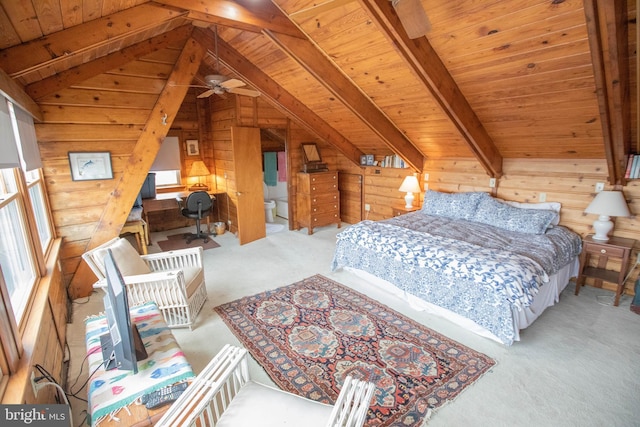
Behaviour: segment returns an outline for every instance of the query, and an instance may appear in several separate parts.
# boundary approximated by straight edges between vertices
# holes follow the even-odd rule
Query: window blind
[[[162,171],[179,170],[181,169],[180,154],[180,146],[178,137],[169,137],[165,137],[157,154],[155,160],[150,169],[152,171]]]

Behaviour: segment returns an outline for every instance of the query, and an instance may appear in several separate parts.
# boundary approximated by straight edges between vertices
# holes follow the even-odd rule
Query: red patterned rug
[[[228,326],[281,389],[318,401],[333,403],[338,395],[343,379],[348,375],[374,382],[377,386],[374,400],[368,415],[366,426],[420,426],[432,411],[455,397],[492,367],[496,362],[484,355],[445,337],[369,298],[321,275],[316,275],[294,284],[234,301],[215,308]]]

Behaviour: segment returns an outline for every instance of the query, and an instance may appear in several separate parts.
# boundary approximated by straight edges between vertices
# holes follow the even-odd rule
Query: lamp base
[[[188,188],[189,191],[208,191],[209,189],[209,187],[207,185],[203,184],[195,184]]]
[[[414,196],[412,192],[407,192],[407,193],[404,199],[405,199],[405,204],[406,202],[405,208],[412,208],[413,206]]]
[[[608,241],[609,239],[608,233],[612,230],[614,225],[609,216],[601,215],[593,224],[593,228],[596,234],[592,236],[592,239],[600,241]]]

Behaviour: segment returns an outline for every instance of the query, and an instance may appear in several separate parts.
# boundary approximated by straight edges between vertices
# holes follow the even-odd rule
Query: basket
[[[213,224],[215,231],[216,235],[219,235],[224,234],[225,230],[225,223],[223,222],[214,222]]]

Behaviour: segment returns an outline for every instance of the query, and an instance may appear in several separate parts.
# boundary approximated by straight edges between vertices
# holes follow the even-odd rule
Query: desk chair
[[[196,220],[196,233],[186,233],[184,237],[189,244],[196,239],[203,239],[204,244],[209,241],[209,235],[216,235],[208,230],[206,233],[201,231],[201,220],[208,217],[212,211],[215,198],[211,196],[205,191],[195,191],[188,196],[185,202],[184,206],[180,206],[182,215],[188,218]]]

